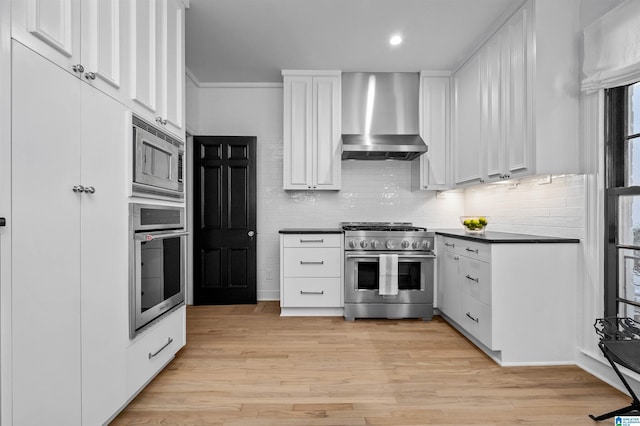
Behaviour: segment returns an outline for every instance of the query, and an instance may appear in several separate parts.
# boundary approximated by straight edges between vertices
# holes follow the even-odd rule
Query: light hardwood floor
[[[574,366],[501,368],[439,317],[429,322],[414,320],[358,320],[350,323],[340,318],[280,317],[277,302],[262,302],[257,305],[189,307],[187,311],[187,343],[174,360],[114,421],[112,425],[218,425],[241,426],[268,425],[394,425],[596,425],[587,415],[598,414],[628,405],[630,398]]]

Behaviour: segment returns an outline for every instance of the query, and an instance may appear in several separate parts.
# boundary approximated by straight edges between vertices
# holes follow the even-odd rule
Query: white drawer
[[[482,343],[489,348],[493,350],[492,343],[492,316],[491,307],[483,303],[471,296],[465,293],[461,293],[461,325],[470,333]]]
[[[284,278],[284,284],[283,307],[342,307],[341,299],[342,291],[340,278]]]
[[[460,280],[461,290],[482,302],[491,306],[491,281],[490,264],[482,261],[460,256],[459,261]]]
[[[127,395],[132,396],[156,374],[160,371],[165,364],[170,360],[185,343],[185,325],[184,321],[185,307],[181,307],[170,315],[154,325],[141,336],[138,336],[134,342],[127,348]]]
[[[442,244],[442,249],[443,249],[449,252],[455,252],[455,247],[464,241],[448,237],[442,236],[438,236],[441,240]]]
[[[342,250],[338,248],[284,248],[284,277],[341,277],[341,268]]]
[[[462,256],[466,256],[471,258],[489,262],[491,257],[491,244],[480,243],[472,241],[458,239],[454,241],[456,245],[455,249],[458,254]]]
[[[283,235],[283,243],[284,247],[342,247],[343,234],[293,234],[291,235]]]

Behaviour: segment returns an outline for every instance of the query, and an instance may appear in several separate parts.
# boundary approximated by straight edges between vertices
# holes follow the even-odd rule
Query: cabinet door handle
[[[448,247],[455,247],[455,244],[451,243],[446,243],[445,241],[444,245]]]
[[[474,318],[470,313],[469,311],[468,313],[467,311],[466,316],[472,320],[477,323],[479,323],[479,318]]]
[[[300,261],[300,264],[303,265],[313,265],[315,264],[320,265],[324,264],[324,261]]]
[[[467,273],[466,278],[477,283],[479,283],[479,278],[474,278],[468,274]]]
[[[324,291],[323,290],[319,291],[308,291],[300,290],[300,294],[303,295],[323,295],[324,293]]]
[[[154,353],[149,353],[148,355],[148,359],[151,359],[156,356],[161,352],[173,342],[173,338],[169,337],[166,343]]]
[[[477,249],[472,249],[468,247],[464,249],[469,252],[473,252],[477,254],[479,254],[479,250]]]
[[[324,241],[324,239],[300,239],[300,243],[323,243]]]
[[[6,226],[6,219],[4,217],[0,217],[0,227],[2,227]]]

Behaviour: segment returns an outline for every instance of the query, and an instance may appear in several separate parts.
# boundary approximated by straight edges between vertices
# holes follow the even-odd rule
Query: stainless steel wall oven
[[[344,317],[349,320],[357,318],[420,318],[430,320],[433,315],[434,269],[435,255],[433,251],[434,234],[423,228],[414,227],[407,223],[345,223],[341,225],[345,231],[345,290]]]
[[[184,208],[180,207],[140,204],[130,204],[130,286],[130,337],[132,338],[151,323],[185,303],[186,246],[187,232],[185,231]]]

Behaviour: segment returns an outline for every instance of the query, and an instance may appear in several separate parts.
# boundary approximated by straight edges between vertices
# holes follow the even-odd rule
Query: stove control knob
[[[371,246],[373,249],[377,249],[379,247],[380,243],[376,240],[372,240],[371,242]]]
[[[405,240],[403,241],[402,241],[401,245],[403,249],[406,249],[410,247],[410,242]]]
[[[395,246],[395,242],[392,240],[387,240],[386,244],[386,248],[389,249],[393,249]]]
[[[349,247],[352,248],[356,248],[357,246],[357,244],[355,240],[351,240],[349,243]]]
[[[361,248],[367,248],[368,244],[369,243],[365,240],[361,241],[360,244]]]
[[[425,240],[422,244],[423,249],[430,249],[430,241]]]
[[[412,245],[413,249],[419,249],[421,244],[420,245],[420,241],[414,241]]]

